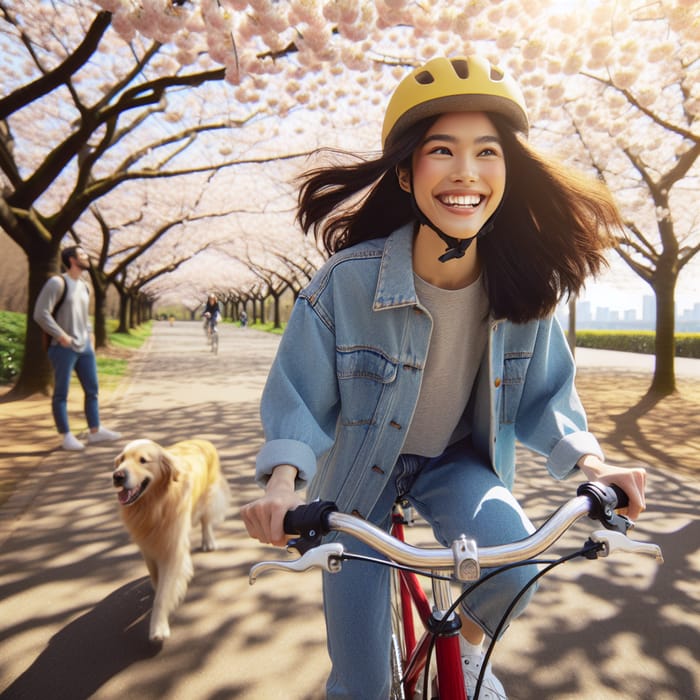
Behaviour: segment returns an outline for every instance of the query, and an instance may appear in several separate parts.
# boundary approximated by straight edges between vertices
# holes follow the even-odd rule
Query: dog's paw
[[[208,540],[203,540],[201,548],[203,552],[208,552],[217,550],[217,542],[213,539]]]
[[[170,629],[167,622],[163,622],[156,624],[152,624],[149,633],[149,641],[156,644],[161,643],[168,639],[170,635]]]

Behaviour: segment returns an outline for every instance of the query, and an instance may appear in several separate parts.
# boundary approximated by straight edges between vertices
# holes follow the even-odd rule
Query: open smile
[[[134,503],[141,497],[148,487],[150,483],[150,478],[145,478],[140,485],[132,489],[122,488],[118,493],[118,500],[122,506],[128,506]]]
[[[438,201],[445,206],[451,208],[468,210],[477,208],[486,198],[482,195],[478,195],[474,194],[464,195],[444,194],[437,197]]]

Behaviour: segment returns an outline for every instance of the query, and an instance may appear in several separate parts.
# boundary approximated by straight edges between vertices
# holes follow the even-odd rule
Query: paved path
[[[197,435],[210,438],[218,447],[235,498],[228,518],[220,530],[218,552],[194,554],[195,576],[184,603],[172,618],[172,637],[161,649],[147,643],[148,618],[152,597],[143,562],[121,526],[109,474],[120,445],[92,446],[83,454],[52,453],[0,511],[0,695],[3,700],[25,699],[176,700],[274,699],[311,700],[319,697],[327,669],[318,573],[268,576],[249,588],[246,574],[251,563],[277,552],[247,539],[238,518],[238,508],[259,493],[251,481],[253,459],[261,440],[258,418],[258,399],[278,337],[223,325],[220,355],[213,358],[206,350],[199,323],[155,324],[153,337],[138,359],[135,379],[105,408],[104,422],[122,431],[126,438],[149,437],[165,444]],[[697,504],[700,493],[698,482],[667,474],[650,474],[655,504],[639,522],[636,536],[660,543],[667,559],[662,568],[645,559],[630,557],[571,564],[547,580],[525,616],[515,623],[496,652],[494,663],[513,700],[582,698],[600,700],[686,700],[700,696],[700,607]],[[543,476],[540,463],[523,454],[519,489],[535,519],[572,493],[572,484],[558,484]],[[425,527],[411,530],[412,540],[428,542]],[[582,529],[562,544],[583,542],[586,532]]]
[[[576,361],[578,366],[582,368],[599,367],[604,367],[608,369],[622,369],[632,371],[643,371],[652,373],[655,366],[655,356],[642,354],[578,347],[576,351]],[[674,362],[675,372],[677,379],[690,378],[700,378],[700,359],[676,357]]]

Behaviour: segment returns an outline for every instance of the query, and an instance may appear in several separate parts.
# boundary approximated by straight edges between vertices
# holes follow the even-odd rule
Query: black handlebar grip
[[[337,507],[334,502],[326,501],[314,501],[310,503],[301,505],[294,509],[287,512],[284,518],[283,525],[285,534],[300,535],[305,538],[313,539],[319,535],[324,535],[329,533],[327,517],[330,512],[337,511]]]
[[[616,508],[622,508],[627,507],[629,503],[629,499],[626,493],[618,486],[612,483],[609,487],[615,494],[617,502]]]
[[[615,509],[622,508],[628,505],[628,498],[624,491],[617,486],[611,485],[605,485],[598,482],[584,482],[577,490],[577,495],[584,495],[588,497],[590,505],[589,517],[600,522],[605,528],[624,533],[632,526],[632,522],[624,516],[616,513]]]

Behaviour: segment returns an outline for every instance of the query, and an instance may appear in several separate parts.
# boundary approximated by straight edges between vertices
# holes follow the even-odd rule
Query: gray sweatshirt
[[[65,274],[60,276],[53,276],[47,281],[38,296],[34,310],[33,318],[41,328],[52,336],[51,345],[57,344],[57,338],[64,334],[70,336],[72,340],[71,348],[77,352],[82,352],[90,344],[90,333],[92,329],[89,318],[89,289],[86,283],[81,279],[73,280],[69,275]],[[64,280],[66,285],[66,295],[54,319],[51,313],[61,296],[63,289]]]

